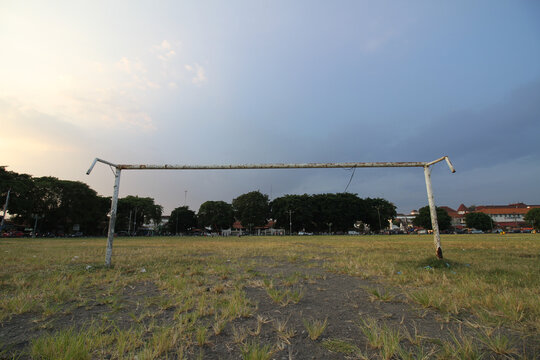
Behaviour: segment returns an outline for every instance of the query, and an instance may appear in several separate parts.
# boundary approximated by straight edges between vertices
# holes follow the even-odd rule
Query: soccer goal
[[[108,268],[111,264],[114,234],[117,211],[117,208],[121,170],[223,170],[256,169],[296,169],[319,168],[372,168],[395,167],[422,167],[424,171],[426,186],[435,246],[436,255],[439,259],[443,258],[435,204],[431,183],[431,166],[445,160],[453,174],[455,170],[447,155],[436,160],[429,162],[359,162],[337,163],[315,163],[293,164],[255,164],[233,165],[147,165],[141,164],[137,165],[117,164],[112,163],[99,158],[95,158],[87,172],[89,176],[97,161],[110,166],[115,169],[114,171],[115,181],[111,206],[105,264]]]

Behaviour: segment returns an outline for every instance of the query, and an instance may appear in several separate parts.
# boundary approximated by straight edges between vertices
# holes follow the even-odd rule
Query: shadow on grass
[[[405,267],[414,268],[427,268],[452,270],[459,269],[466,269],[471,267],[471,264],[450,259],[439,259],[433,256],[418,260],[410,260],[398,261],[397,264]]]

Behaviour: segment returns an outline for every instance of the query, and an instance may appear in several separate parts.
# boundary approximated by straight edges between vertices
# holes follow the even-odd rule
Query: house
[[[523,203],[513,203],[515,204],[503,205],[487,205],[473,206],[468,208],[463,204],[460,205],[457,211],[445,206],[442,206],[452,218],[452,226],[459,229],[465,227],[466,227],[465,217],[466,213],[479,212],[489,215],[493,222],[493,228],[497,227],[505,229],[519,229],[526,226],[524,219],[525,214],[532,208],[540,208],[540,205],[527,205]]]
[[[484,213],[490,216],[492,220],[498,227],[510,229],[517,229],[528,226],[524,220],[524,217],[531,208],[540,208],[540,205],[527,205],[523,203],[514,203],[516,204],[502,205],[497,205],[477,206],[474,211]]]

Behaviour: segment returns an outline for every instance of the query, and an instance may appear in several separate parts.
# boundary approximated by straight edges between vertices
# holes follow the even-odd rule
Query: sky
[[[84,182],[103,196],[112,196],[114,177],[108,166],[99,163],[90,175],[85,175],[95,156],[117,164],[200,164],[414,161],[431,161],[447,154],[458,171],[452,175],[444,162],[431,167],[435,204],[448,206],[523,203],[540,205],[540,2],[526,1],[173,1],[20,1],[0,0],[0,164],[15,172]],[[187,205],[195,211],[207,200],[231,201],[240,195],[257,189],[272,199],[287,194],[351,192],[363,197],[382,197],[394,203],[405,214],[428,204],[422,168],[356,169],[339,169],[191,171],[122,171],[120,196],[135,195],[154,198],[167,215],[174,207]]]

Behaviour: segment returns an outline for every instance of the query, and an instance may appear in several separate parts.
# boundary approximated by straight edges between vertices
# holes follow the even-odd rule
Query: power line
[[[351,169],[353,170],[353,171],[350,178],[348,183],[344,191],[344,193],[346,193],[348,189],[349,185],[350,185],[355,173],[356,167],[355,167]]]

